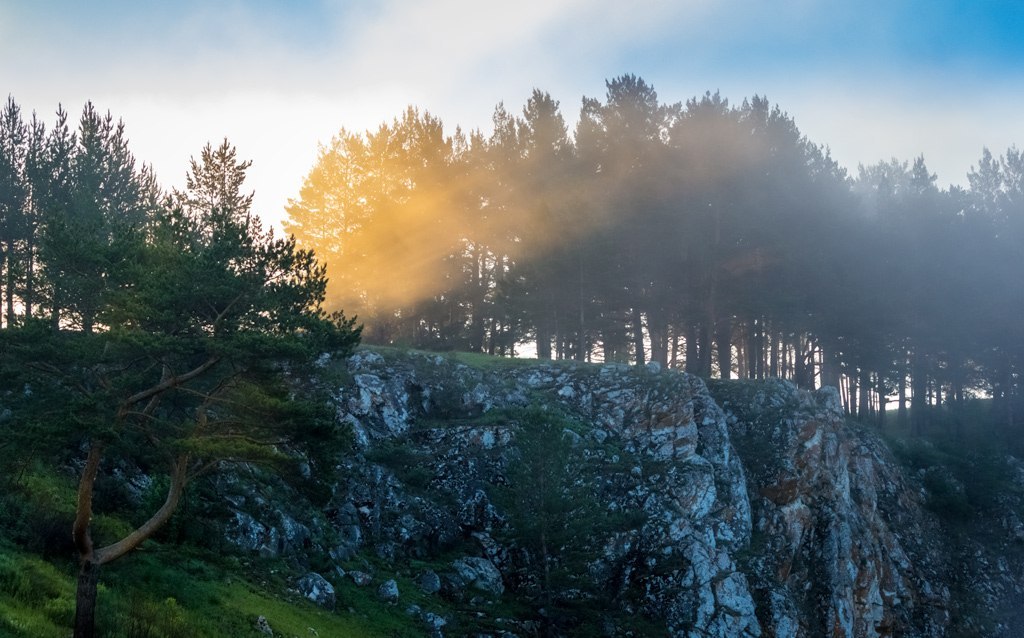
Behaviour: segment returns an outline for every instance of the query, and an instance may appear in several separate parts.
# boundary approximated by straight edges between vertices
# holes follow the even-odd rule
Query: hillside
[[[111,636],[466,636],[923,636],[1018,635],[1015,600],[1020,597],[1023,465],[1011,458],[966,461],[924,444],[894,444],[897,456],[873,430],[846,422],[833,389],[809,393],[782,382],[711,382],[656,366],[588,365],[363,348],[347,361],[321,357],[313,382],[330,393],[339,433],[352,436],[331,467],[302,463],[294,476],[251,465],[229,467],[197,485],[167,531],[103,573],[99,615],[101,634]],[[66,536],[74,502],[73,463],[56,471],[29,461],[3,492],[0,556],[0,636],[66,636],[73,608],[73,566]],[[161,479],[120,466],[105,470],[124,479],[101,488],[106,515],[94,522],[99,531],[122,527],[159,494]]]

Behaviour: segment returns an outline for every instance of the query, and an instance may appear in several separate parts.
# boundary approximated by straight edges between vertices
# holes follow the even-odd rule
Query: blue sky
[[[1024,145],[1024,36],[1024,2],[943,0],[828,2],[817,0],[709,0],[626,2],[619,0],[520,0],[514,3],[473,0],[312,0],[156,1],[0,0],[0,93],[9,93],[28,111],[35,109],[49,122],[59,101],[75,116],[87,99],[123,118],[137,158],[152,163],[165,186],[181,185],[188,161],[206,142],[228,137],[253,164],[248,187],[255,189],[257,210],[275,220],[314,162],[317,145],[343,128],[358,131],[378,125],[412,103],[441,117],[448,127],[487,128],[498,101],[517,111],[535,86],[550,92],[573,122],[583,95],[601,97],[606,78],[632,72],[652,83],[666,103],[717,90],[736,104],[756,92],[781,105],[813,141],[828,145],[836,158],[854,173],[858,164],[923,154],[942,184],[961,183],[986,146],[999,155],[1012,145]]]

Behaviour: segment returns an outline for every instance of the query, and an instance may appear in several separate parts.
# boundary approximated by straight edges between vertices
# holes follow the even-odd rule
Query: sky
[[[255,191],[254,209],[275,225],[316,160],[318,148],[343,128],[358,133],[395,118],[410,104],[441,118],[447,128],[490,130],[490,118],[498,102],[517,113],[535,87],[559,100],[567,121],[576,122],[582,96],[603,98],[606,80],[631,72],[652,84],[665,104],[716,91],[737,105],[750,95],[763,95],[789,113],[809,140],[829,147],[834,157],[854,175],[858,165],[896,158],[908,161],[921,154],[942,185],[967,185],[966,175],[986,147],[998,156],[1012,145],[1024,146],[1024,3],[1017,0],[675,0],[519,0],[513,3],[482,0],[91,0],[0,0],[0,100],[8,93],[25,110],[50,123],[59,103],[76,119],[87,99],[124,122],[135,158],[153,165],[162,186],[181,187],[191,157],[226,137],[252,165],[246,187]]]

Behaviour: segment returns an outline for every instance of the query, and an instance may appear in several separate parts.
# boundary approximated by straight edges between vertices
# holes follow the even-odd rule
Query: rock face
[[[432,566],[406,573],[416,591],[473,610],[472,618],[488,617],[488,601],[513,598],[525,605],[522,617],[491,619],[502,629],[489,635],[666,635],[690,638],[943,636],[949,624],[950,594],[942,584],[941,559],[927,543],[929,521],[922,512],[920,492],[904,478],[879,440],[845,426],[835,391],[803,392],[784,382],[706,384],[698,378],[653,366],[506,365],[482,371],[436,355],[359,352],[346,363],[349,382],[333,392],[338,422],[353,430],[357,452],[341,460],[342,479],[336,483],[330,503],[309,520],[268,511],[260,501],[237,502],[232,542],[251,551],[278,554],[312,552],[355,575],[352,562],[366,557],[399,573],[412,560]],[[432,633],[468,626],[466,618],[431,623]],[[424,609],[424,618],[441,619],[443,614]]]
[[[844,426],[837,392],[829,387],[812,394],[798,391],[789,383],[774,381],[756,386],[717,385],[726,407],[734,409],[732,431],[748,470],[754,525],[751,558],[747,561],[765,630],[776,636],[824,635],[833,636],[943,636],[949,623],[949,592],[941,586],[940,557],[921,540],[929,536],[918,493],[906,481],[879,440]]]

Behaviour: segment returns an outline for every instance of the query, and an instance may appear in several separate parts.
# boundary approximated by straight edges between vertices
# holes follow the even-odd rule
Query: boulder
[[[496,595],[501,595],[505,590],[501,574],[492,562],[486,558],[476,557],[466,557],[452,562],[452,568],[458,581],[463,587],[472,586],[480,590]]]
[[[397,582],[393,579],[389,579],[380,585],[377,592],[379,598],[384,601],[390,603],[395,603],[398,601],[400,594]]]
[[[417,584],[424,593],[431,594],[438,593],[441,589],[441,578],[432,570],[425,570],[417,579]]]
[[[336,597],[334,588],[323,576],[315,572],[309,572],[298,581],[298,589],[301,594],[312,601],[319,606],[330,610],[334,610],[336,603]]]

